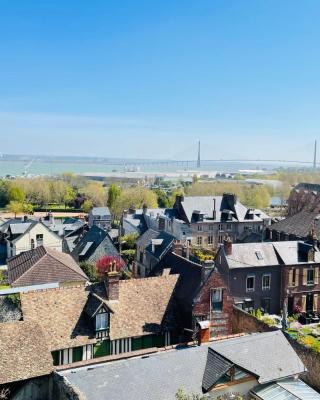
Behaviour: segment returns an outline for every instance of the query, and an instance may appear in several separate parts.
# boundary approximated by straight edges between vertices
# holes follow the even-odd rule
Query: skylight
[[[258,259],[259,260],[263,260],[263,253],[262,255],[261,251],[257,251],[255,252]]]

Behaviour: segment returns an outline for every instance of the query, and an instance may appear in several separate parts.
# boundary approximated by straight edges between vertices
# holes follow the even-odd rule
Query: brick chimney
[[[119,300],[119,288],[120,272],[117,271],[115,261],[112,265],[110,262],[109,270],[106,275],[105,283],[107,295],[108,300]]]
[[[213,198],[213,214],[212,216],[213,220],[216,220],[216,200],[217,199]]]
[[[230,256],[232,253],[232,241],[230,237],[228,236],[227,235],[224,239],[223,243],[224,247],[225,254],[228,256]]]
[[[179,240],[175,240],[173,244],[173,252],[178,255],[182,256],[183,245],[181,241]]]

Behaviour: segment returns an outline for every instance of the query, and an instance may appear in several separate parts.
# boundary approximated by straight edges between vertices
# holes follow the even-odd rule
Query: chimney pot
[[[230,237],[228,236],[227,235],[224,239],[223,243],[224,247],[225,254],[228,256],[232,254],[232,241]]]
[[[115,263],[111,264],[110,262],[110,269],[108,273],[107,271],[105,283],[107,295],[108,300],[119,300],[119,289],[120,273],[115,269],[114,271],[113,268],[115,267]]]

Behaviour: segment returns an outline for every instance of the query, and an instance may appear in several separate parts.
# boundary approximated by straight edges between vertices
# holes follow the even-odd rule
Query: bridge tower
[[[200,150],[200,139],[198,142],[198,153],[197,164],[197,168],[200,168],[201,166]]]
[[[317,142],[315,139],[314,150],[314,156],[313,167],[314,171],[316,170],[317,166]]]

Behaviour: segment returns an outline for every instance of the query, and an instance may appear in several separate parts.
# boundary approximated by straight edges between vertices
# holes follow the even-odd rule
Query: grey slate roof
[[[166,232],[162,231],[158,232],[151,229],[148,229],[136,242],[136,246],[144,246],[145,250],[156,257],[160,259],[163,254],[170,248],[174,240],[174,237]],[[152,241],[159,241],[159,244],[155,245],[155,252],[152,251]]]
[[[312,246],[299,241],[282,241],[284,242],[246,243],[240,243],[232,244],[232,254],[226,256],[228,263],[230,269],[237,268],[259,267],[281,265],[296,265],[300,263],[307,264],[306,260],[301,258],[301,254],[299,251],[302,246],[307,246],[312,248]],[[320,263],[320,252],[315,248],[315,262]],[[309,264],[315,264],[311,260]],[[257,253],[260,253],[259,257]]]
[[[296,214],[288,217],[270,226],[269,229],[273,231],[282,232],[289,235],[293,235],[299,238],[307,238],[312,228],[315,228],[315,233],[319,238],[320,232],[320,216],[319,211],[314,211],[302,210]]]
[[[306,369],[302,362],[281,331],[271,331],[273,332],[259,333],[213,343],[210,347],[213,351],[217,353],[241,368],[246,370],[257,376],[258,382],[262,384],[289,377],[294,375],[304,373]]]
[[[110,215],[110,211],[109,211],[108,207],[95,207],[91,210],[91,214],[95,216],[105,216]]]
[[[209,347],[206,366],[203,378],[202,385],[203,389],[207,391],[211,389],[217,382],[234,364],[218,354],[213,351]]]
[[[147,357],[117,361],[94,367],[77,369],[60,372],[70,383],[84,394],[87,400],[105,400],[109,399],[116,400],[175,400],[175,395],[179,388],[183,388],[185,392],[202,395],[202,381],[207,359],[208,346],[204,345],[190,348],[183,348],[155,354]]]
[[[71,252],[71,256],[72,255],[76,261],[82,261],[87,260],[93,262],[95,262],[101,258],[106,255],[114,256],[115,257],[119,257],[119,253],[107,232],[95,225],[93,225],[84,235],[78,242]]]
[[[222,217],[222,212],[225,210],[230,210],[230,206],[226,202],[224,196],[190,196],[188,197],[184,197],[181,203],[182,206],[189,222],[193,221],[192,220],[192,216],[194,211],[198,211],[204,214],[204,220],[208,219],[212,221],[212,219],[214,208],[214,200],[215,202],[216,217],[215,221],[224,221]],[[248,210],[244,205],[237,200],[234,206],[233,215],[232,221],[236,221],[241,222],[249,220],[246,217]],[[269,218],[266,214],[259,210],[253,210],[254,219],[250,221],[261,221],[265,218]]]

